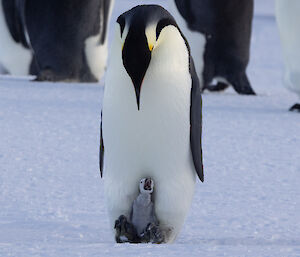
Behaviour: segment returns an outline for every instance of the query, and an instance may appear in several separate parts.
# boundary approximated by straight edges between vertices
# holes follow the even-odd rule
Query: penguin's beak
[[[148,178],[146,180],[145,178],[144,189],[150,191],[152,187],[152,180]]]
[[[148,44],[144,29],[129,29],[122,51],[122,56],[123,64],[134,85],[137,103],[138,111],[140,108],[140,93],[144,77],[149,66],[151,59],[151,52],[153,48]]]
[[[148,46],[151,53],[152,51],[154,47],[155,46],[151,43],[148,43]]]

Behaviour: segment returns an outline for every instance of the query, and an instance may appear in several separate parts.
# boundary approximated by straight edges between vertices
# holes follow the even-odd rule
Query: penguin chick
[[[139,236],[143,233],[149,223],[152,223],[157,224],[157,220],[154,209],[154,205],[152,201],[151,196],[153,192],[154,187],[154,183],[152,179],[150,178],[144,178],[140,181],[139,188],[140,193],[136,198],[133,203],[132,210],[131,221],[132,223],[135,227]]]
[[[117,243],[138,243],[142,242],[147,243],[151,242],[154,243],[162,243],[164,240],[164,235],[158,226],[158,222],[155,213],[154,209],[154,205],[151,198],[153,192],[154,184],[153,180],[150,178],[143,178],[139,184],[139,189],[140,193],[134,201],[132,206],[131,221],[127,220],[127,218],[122,214],[115,222],[115,239]]]

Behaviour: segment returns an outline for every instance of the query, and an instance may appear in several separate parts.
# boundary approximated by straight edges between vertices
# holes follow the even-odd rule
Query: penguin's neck
[[[147,205],[151,202],[151,194],[149,193],[141,192],[138,196],[138,198],[137,199],[140,204]]]

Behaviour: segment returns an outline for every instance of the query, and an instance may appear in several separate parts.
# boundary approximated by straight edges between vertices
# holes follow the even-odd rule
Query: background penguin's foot
[[[158,225],[156,225],[153,223],[149,223],[144,232],[141,236],[141,238],[142,242],[147,243],[151,242],[152,243],[157,244],[164,243],[165,241],[165,237],[163,232]]]
[[[78,79],[71,77],[73,76],[68,76],[55,73],[53,70],[49,69],[44,69],[39,72],[35,80],[33,81],[41,81],[58,82],[79,82]]]
[[[236,92],[239,94],[250,95],[256,95],[256,94],[252,88],[246,74],[245,73],[241,75],[233,78],[228,78],[229,84],[230,82]]]
[[[207,85],[203,88],[202,92],[203,91],[206,89],[212,92],[222,91],[226,89],[226,87],[227,89],[229,85],[225,83],[221,82],[219,82],[215,85]]]
[[[57,77],[52,70],[48,69],[46,69],[41,71],[40,71],[35,80],[36,81],[58,81],[58,78]]]
[[[296,103],[298,104],[293,105],[289,110],[289,111],[300,112],[300,104]]]
[[[115,233],[115,239],[117,243],[139,243],[141,242],[139,236],[138,238],[136,230],[132,223],[128,222],[127,218],[123,215],[121,215],[115,222],[115,227],[114,225]]]
[[[58,81],[61,79],[56,75],[55,75],[53,71],[49,69],[44,70],[40,71],[35,80],[36,81]]]

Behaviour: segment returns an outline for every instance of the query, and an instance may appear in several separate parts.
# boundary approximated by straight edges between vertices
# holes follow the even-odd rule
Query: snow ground
[[[203,145],[206,183],[197,183],[194,201],[183,231],[174,245],[115,245],[109,229],[103,198],[103,184],[98,171],[99,122],[103,87],[97,84],[32,83],[21,78],[0,77],[0,256],[276,256],[300,256],[300,125],[300,115],[286,111],[297,100],[296,96],[286,90],[282,85],[283,68],[279,40],[274,17],[270,13],[272,1],[257,2],[252,43],[252,54],[249,69],[250,79],[258,96],[239,96],[231,90],[219,94],[205,93],[203,97]],[[113,21],[121,11],[138,3],[151,1],[119,0],[113,14]]]

